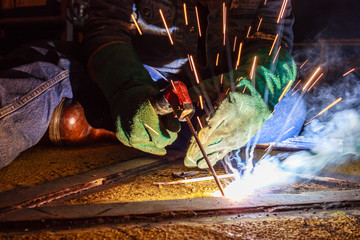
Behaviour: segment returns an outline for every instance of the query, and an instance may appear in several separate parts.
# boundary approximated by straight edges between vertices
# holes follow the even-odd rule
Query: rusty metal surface
[[[168,161],[158,158],[146,157],[148,158],[140,158],[131,160],[99,169],[89,171],[83,174],[61,178],[48,183],[43,184],[28,188],[16,189],[4,192],[0,192],[0,214],[19,209],[37,207],[42,205],[67,196],[105,185],[109,185],[129,176],[166,164]]]
[[[202,198],[174,200],[105,204],[60,206],[54,207],[42,207],[22,210],[0,216],[0,231],[6,231],[27,226],[35,226],[39,227],[52,226],[60,226],[69,224],[81,226],[83,224],[98,224],[99,222],[118,223],[139,220],[158,221],[170,218],[178,218],[200,216],[214,216],[230,214],[239,214],[260,213],[265,212],[269,213],[299,210],[330,209],[334,209],[347,207],[360,208],[360,189],[354,190],[314,192],[295,194],[263,194],[250,197],[241,201],[235,201],[223,198]]]

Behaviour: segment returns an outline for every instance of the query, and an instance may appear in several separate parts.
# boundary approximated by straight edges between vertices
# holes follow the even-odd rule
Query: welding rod
[[[218,187],[219,188],[222,195],[223,196],[225,196],[224,190],[214,169],[210,162],[206,153],[201,143],[193,126],[190,120],[190,118],[191,117],[187,116],[185,117],[188,125],[192,133],[195,138],[198,145],[203,155],[210,170]]]

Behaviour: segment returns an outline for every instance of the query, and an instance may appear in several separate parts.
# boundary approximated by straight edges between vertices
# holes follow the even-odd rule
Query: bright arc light
[[[246,170],[243,176],[238,175],[233,182],[232,182],[224,189],[225,193],[225,197],[236,201],[240,201],[254,194],[260,190],[270,186],[279,185],[286,183],[289,179],[293,177],[291,173],[283,171],[280,167],[280,161],[275,157],[271,156],[262,160],[256,164],[252,172]],[[216,191],[218,192],[213,193],[213,196],[220,197],[222,196],[220,191]]]

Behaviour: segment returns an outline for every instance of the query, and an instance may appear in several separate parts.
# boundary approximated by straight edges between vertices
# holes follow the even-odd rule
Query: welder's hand
[[[159,118],[149,100],[160,92],[157,86],[141,63],[133,48],[129,45],[121,42],[116,42],[105,46],[97,50],[90,59],[88,65],[88,70],[91,76],[99,85],[110,104],[112,117],[116,126],[116,134],[118,138],[124,145],[133,147],[145,152],[158,155],[162,155],[166,154],[165,147],[175,141],[177,137],[177,133],[180,129],[180,123],[171,115],[166,115]]]
[[[175,141],[177,137],[177,133],[180,129],[180,124],[178,120],[174,118],[171,114],[164,116],[159,119],[159,117],[155,112],[149,100],[148,100],[140,105],[133,116],[129,116],[130,111],[128,107],[123,107],[118,113],[118,117],[116,123],[117,130],[116,134],[119,140],[125,145],[130,146],[151,154],[162,155],[166,154],[165,147]]]
[[[245,144],[261,127],[271,114],[267,107],[264,103],[262,99],[257,96],[252,96],[234,92],[230,92],[216,111],[213,117],[207,120],[208,125],[199,131],[198,136],[205,149],[211,163],[213,165],[231,151],[237,149]],[[189,144],[184,163],[188,167],[208,168],[207,164],[196,142],[194,137],[192,137]]]
[[[268,57],[269,49],[263,49],[245,58],[243,63],[239,69],[229,73],[225,73],[222,77],[222,84],[220,84],[220,76],[202,81],[198,87],[189,89],[189,94],[195,102],[199,94],[206,95],[215,104],[215,112],[213,117],[207,119],[207,126],[200,130],[198,135],[212,164],[214,164],[228,153],[243,146],[262,126],[264,122],[268,119],[272,110],[279,100],[279,97],[288,82],[295,79],[296,75],[296,65],[289,53],[281,50],[278,56],[278,60],[274,65]],[[206,163],[193,137],[192,137],[189,144],[185,160],[184,161],[186,166],[191,167],[207,168]],[[256,54],[257,58],[257,66],[255,72],[255,76],[252,81],[249,76],[253,59]],[[232,78],[235,84],[230,83]]]
[[[200,94],[213,103],[217,102],[221,102],[227,92],[231,91],[244,92],[246,94],[251,93],[252,95],[257,94],[261,96],[265,101],[271,111],[277,103],[279,98],[288,82],[295,79],[296,75],[296,65],[290,54],[284,50],[280,50],[275,63],[273,63],[273,59],[268,56],[270,49],[263,49],[243,57],[239,69],[208,79],[201,81],[199,85],[189,88],[189,94],[193,102],[198,102]],[[249,77],[255,56],[257,57],[256,64],[256,69],[253,80],[250,80]]]

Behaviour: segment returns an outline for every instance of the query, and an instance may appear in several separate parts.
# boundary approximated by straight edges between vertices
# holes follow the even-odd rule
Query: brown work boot
[[[97,141],[110,140],[117,140],[116,136],[114,133],[104,129],[96,129],[91,126],[86,119],[84,111],[81,105],[77,102],[70,99],[64,98],[58,105],[55,109],[52,116],[49,127],[49,135],[51,142],[57,145],[79,145]]]

